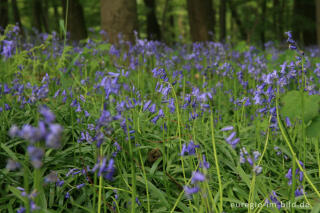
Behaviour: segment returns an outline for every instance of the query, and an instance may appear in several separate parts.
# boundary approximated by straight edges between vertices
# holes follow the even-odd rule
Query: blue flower
[[[194,184],[198,182],[202,182],[205,181],[205,178],[204,174],[200,173],[201,172],[194,171],[192,174],[191,184]]]
[[[184,156],[185,154],[186,152],[189,155],[193,155],[197,152],[196,151],[195,149],[200,147],[199,145],[195,145],[193,141],[191,140],[188,145],[187,147],[184,143],[182,147],[181,154],[179,155]]]
[[[196,193],[201,189],[197,186],[193,187],[184,186],[184,190],[186,194],[187,195],[191,195]]]

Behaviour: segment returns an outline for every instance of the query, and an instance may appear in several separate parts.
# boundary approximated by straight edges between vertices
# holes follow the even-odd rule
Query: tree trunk
[[[137,26],[137,9],[136,0],[100,0],[101,16],[101,28],[106,31],[110,43],[118,43],[118,37],[119,33],[122,34],[124,40],[127,40],[133,42],[135,41],[134,31],[138,29]]]
[[[155,0],[144,0],[144,2],[147,8],[148,8],[147,15],[147,29],[148,39],[151,40],[155,39],[156,40],[161,40],[161,33],[159,25],[157,21],[156,13],[155,9]]]
[[[293,24],[294,33],[300,40],[305,45],[312,45],[317,43],[316,28],[316,20],[315,1],[295,0],[294,3],[294,14],[295,16]]]
[[[175,39],[174,24],[174,18],[172,14],[172,9],[173,9],[172,5],[172,1],[166,0],[165,2],[164,9],[162,15],[162,19],[161,32],[162,38],[165,42],[172,45]],[[169,13],[169,17],[168,15]]]
[[[48,1],[44,1],[43,10],[42,9],[43,13],[42,15],[43,19],[43,25],[45,29],[45,30],[48,34],[50,30],[48,29],[50,29],[49,24],[49,16],[48,18],[49,10],[49,4],[48,6],[49,2]]]
[[[235,21],[236,25],[237,25],[240,32],[241,39],[244,40],[246,39],[247,35],[246,30],[242,22],[241,21],[241,20],[236,9],[236,8],[233,3],[232,0],[226,2],[230,3],[229,4],[229,7],[231,11],[231,14]]]
[[[320,49],[320,0],[315,0],[316,2],[316,22],[317,38],[317,43]]]
[[[81,5],[78,0],[63,0],[63,12],[65,21],[67,24],[67,32],[70,33],[70,39],[73,40],[81,40],[87,38],[87,32],[86,28],[84,15],[82,6]]]
[[[4,30],[8,24],[9,20],[8,11],[9,7],[8,9],[8,0],[0,0],[0,28],[1,26]]]
[[[281,14],[279,14],[281,6],[280,1],[281,0],[273,0],[272,16],[274,17],[272,17],[273,23],[273,31],[275,35],[274,36],[275,39],[278,39],[280,36],[279,27],[280,23],[279,22],[279,16],[280,18]]]
[[[262,45],[263,50],[264,49],[264,45],[266,42],[265,35],[266,23],[265,25],[266,19],[266,5],[267,7],[266,2],[267,4],[266,0],[261,0],[261,5],[262,11],[261,16],[261,20],[260,37]]]
[[[15,24],[17,24],[19,27],[20,31],[19,31],[22,36],[24,34],[21,22],[20,15],[16,0],[12,0],[12,8]]]
[[[220,0],[219,10],[219,14],[220,30],[220,34],[219,39],[221,42],[225,41],[226,33],[226,0]]]
[[[40,0],[33,0],[32,2],[32,6],[33,22],[33,26],[40,32],[42,32],[42,1]]]
[[[190,31],[192,41],[206,41],[210,39],[210,37],[209,32],[213,32],[213,15],[212,4],[211,0],[187,0],[187,6],[189,19]]]
[[[54,19],[55,25],[54,23],[54,28],[58,33],[59,31],[59,27],[60,29],[59,22],[60,16],[58,10],[58,6],[59,8],[58,2],[54,1],[52,3],[54,4],[52,5],[54,10]]]

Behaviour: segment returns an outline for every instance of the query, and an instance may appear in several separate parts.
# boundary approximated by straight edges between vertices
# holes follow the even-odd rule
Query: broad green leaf
[[[319,137],[320,135],[320,117],[319,115],[314,119],[313,119],[311,124],[307,127],[306,132],[307,136],[310,137]]]
[[[308,93],[304,93],[304,113],[302,110],[302,96],[300,92],[295,90],[296,91],[291,91],[287,93],[283,96],[281,101],[282,103],[281,112],[282,116],[287,117],[289,117],[291,121],[295,121],[297,119],[301,119],[303,113],[303,118],[305,123],[307,123],[314,118],[319,114],[319,105],[320,97],[318,96],[312,95],[308,95]]]

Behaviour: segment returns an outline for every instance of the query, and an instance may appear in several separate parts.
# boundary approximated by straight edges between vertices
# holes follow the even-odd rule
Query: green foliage
[[[320,115],[318,115],[318,116],[314,118],[309,126],[307,127],[306,132],[308,137],[320,137]]]
[[[302,94],[302,93],[298,91],[294,90],[295,91],[290,91],[285,94],[282,98],[281,100],[282,104],[281,110],[281,114],[286,117],[289,117],[291,121],[295,122],[299,119],[303,119],[306,124],[311,120],[315,118],[319,113],[319,107],[320,97],[317,95],[308,95],[307,91]]]

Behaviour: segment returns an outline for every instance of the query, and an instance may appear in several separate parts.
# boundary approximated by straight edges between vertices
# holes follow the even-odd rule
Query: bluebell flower
[[[156,109],[156,105],[154,104],[152,104],[149,109],[149,110],[151,113],[155,113]]]
[[[299,185],[295,191],[295,197],[297,197],[303,195],[304,193],[303,187],[300,185],[300,187]]]
[[[17,213],[25,213],[26,212],[26,208],[22,207],[20,207],[17,211]]]
[[[151,100],[148,100],[144,105],[143,107],[143,111],[146,111],[149,107],[151,103]]]
[[[234,129],[234,127],[232,126],[227,126],[223,128],[219,131],[230,131]]]
[[[49,127],[49,132],[46,137],[46,145],[47,147],[56,149],[60,147],[60,143],[63,129],[59,124],[50,124]]]
[[[45,105],[41,107],[40,106],[39,113],[45,118],[45,122],[48,124],[51,123],[55,120],[55,116]]]
[[[200,173],[201,172],[194,171],[193,173],[192,171],[192,175],[191,184],[194,184],[198,182],[202,182],[205,181],[205,177],[204,174]]]
[[[189,155],[193,155],[197,152],[196,151],[195,149],[200,147],[199,145],[195,145],[193,141],[191,140],[188,145],[184,144],[182,146],[181,154],[179,155],[184,156],[185,154],[186,152]]]
[[[271,201],[272,202],[276,204],[278,209],[282,208],[281,207],[281,202],[279,200],[277,195],[275,191],[272,191],[271,195],[269,197]],[[270,202],[268,199],[266,201],[267,203]]]
[[[44,151],[43,149],[32,146],[28,146],[27,151],[30,158],[32,164],[35,168],[39,168],[41,167],[43,163],[42,164],[42,159],[44,155]]]
[[[201,161],[199,167],[202,168],[209,169],[210,167],[210,163],[206,161],[206,157],[203,153],[202,158],[202,163]]]
[[[14,41],[4,40],[2,41],[3,45],[2,53],[1,53],[6,59],[11,58],[15,50],[15,45]]]
[[[198,186],[192,187],[184,186],[184,190],[187,196],[190,195],[194,194],[198,192],[199,192],[200,188]]]
[[[292,125],[288,116],[287,118],[286,116],[285,121],[286,121],[286,125],[287,127],[291,127]]]
[[[169,99],[169,100],[168,104],[169,102],[168,107],[169,108],[171,113],[174,113],[175,112],[175,108],[174,99],[173,98]]]
[[[108,180],[112,181],[114,173],[115,173],[115,169],[114,160],[115,159],[111,158],[108,163],[107,170],[106,168],[106,173],[104,177]]]
[[[136,199],[135,199],[137,204],[139,205],[137,206],[141,206],[141,202],[139,200],[137,196]]]
[[[83,183],[78,185],[75,187],[78,189],[80,189],[85,186],[85,183]]]
[[[6,166],[6,169],[9,171],[13,171],[19,169],[21,167],[20,163],[17,162],[11,159],[8,159]]]
[[[65,195],[66,200],[67,199],[70,198],[70,193],[68,191]]]

